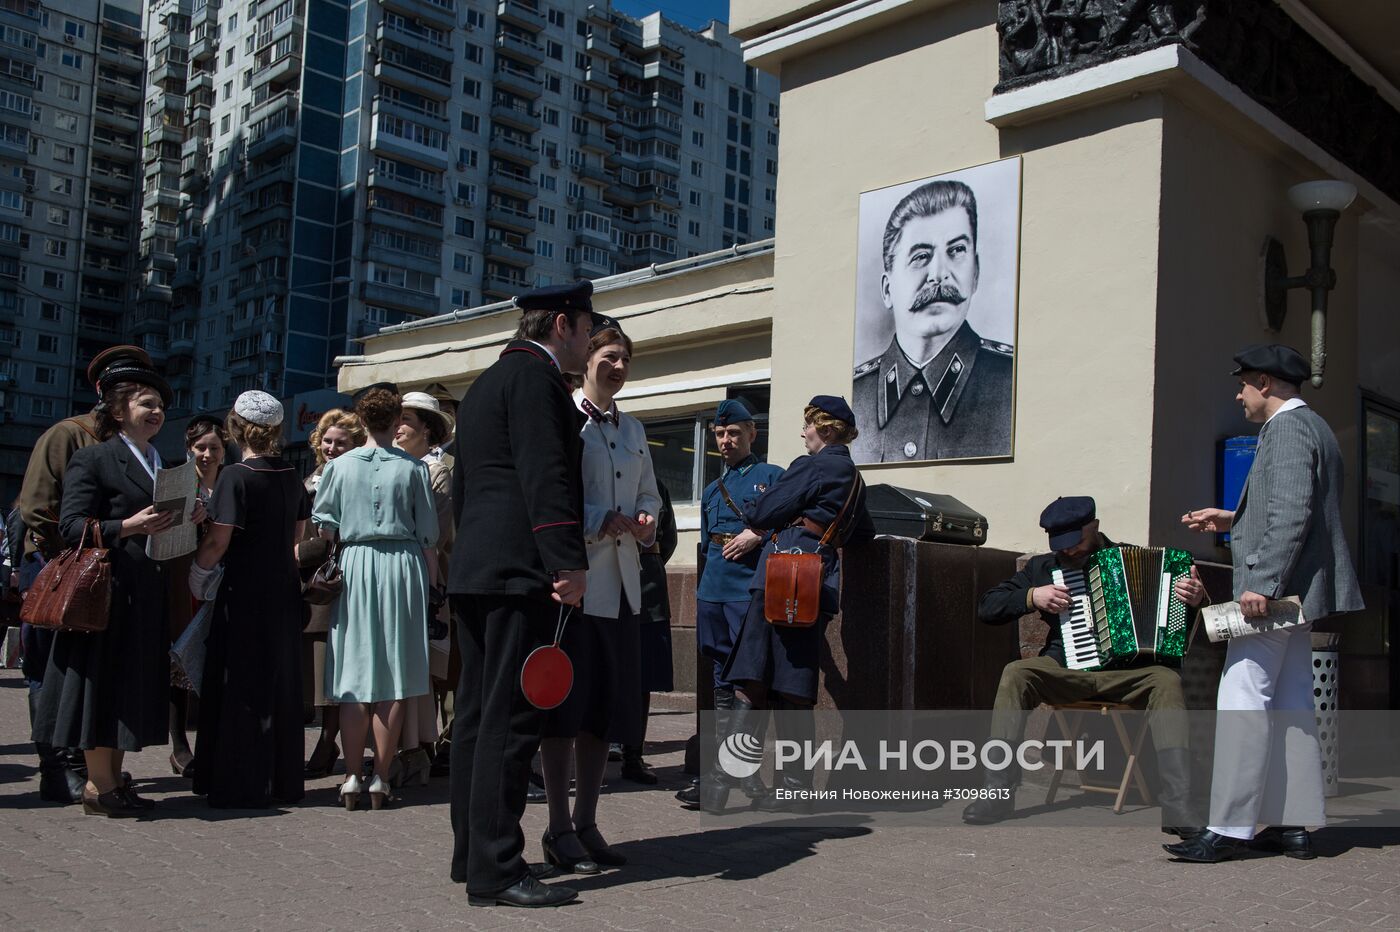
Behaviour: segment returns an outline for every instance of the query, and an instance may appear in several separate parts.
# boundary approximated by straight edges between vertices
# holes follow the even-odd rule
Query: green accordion
[[[1088,557],[1083,570],[1052,570],[1053,581],[1071,590],[1070,608],[1060,616],[1067,668],[1082,670],[1096,670],[1128,667],[1145,662],[1179,667],[1187,648],[1189,609],[1175,593],[1174,582],[1189,575],[1194,561],[1188,552],[1176,549],[1116,546],[1099,550]]]

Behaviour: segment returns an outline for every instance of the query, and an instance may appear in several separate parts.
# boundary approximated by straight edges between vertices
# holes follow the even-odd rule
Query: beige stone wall
[[[1126,540],[1147,537],[1149,495],[1162,102],[1153,96],[1117,103],[1028,128],[1000,132],[985,121],[982,108],[998,78],[994,4],[962,2],[862,36],[818,54],[784,60],[774,304],[773,419],[784,424],[816,392],[850,394],[858,196],[859,192],[1019,154],[1024,158],[1015,453],[1010,461],[915,467],[867,467],[866,481],[952,494],[989,516],[992,546],[1011,550],[1044,549],[1038,514],[1057,494],[1089,493],[1099,498],[1107,531]],[[771,440],[773,461],[784,462],[801,453],[797,436],[778,433]]]
[[[1260,324],[1260,251],[1266,235],[1284,243],[1291,274],[1301,274],[1308,264],[1308,241],[1301,218],[1285,197],[1291,185],[1323,175],[1290,153],[1240,129],[1231,111],[1192,107],[1174,100],[1167,103],[1165,127],[1156,382],[1150,530],[1152,542],[1210,552],[1208,540],[1180,529],[1179,516],[1189,508],[1214,502],[1216,477],[1215,444],[1221,437],[1257,434],[1257,427],[1246,422],[1234,397],[1238,381],[1230,376],[1232,353],[1248,343],[1282,342],[1308,355],[1310,342],[1310,300],[1302,289],[1291,292],[1283,331],[1271,334]],[[1305,385],[1304,397],[1334,428],[1348,469],[1344,518],[1355,547],[1358,359],[1357,286],[1357,216],[1362,208],[1349,210],[1338,225],[1332,254],[1339,286],[1330,294],[1325,384],[1319,391]]]

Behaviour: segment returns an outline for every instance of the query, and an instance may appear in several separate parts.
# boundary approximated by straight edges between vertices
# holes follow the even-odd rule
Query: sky
[[[612,0],[611,6],[620,12],[636,17],[645,16],[659,9],[665,17],[696,30],[705,28],[713,18],[727,23],[729,18],[729,0]]]

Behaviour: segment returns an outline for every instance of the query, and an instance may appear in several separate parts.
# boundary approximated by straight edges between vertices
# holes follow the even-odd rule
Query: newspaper
[[[146,556],[158,561],[165,561],[187,555],[195,550],[198,542],[196,526],[191,519],[197,501],[198,479],[195,462],[191,460],[178,467],[158,469],[155,477],[153,503],[158,512],[175,512],[172,524],[167,530],[147,536]]]
[[[1290,597],[1280,600],[1268,600],[1266,617],[1246,620],[1237,601],[1206,606],[1202,610],[1202,622],[1209,640],[1217,643],[1244,636],[1295,627],[1306,623],[1298,597]]]

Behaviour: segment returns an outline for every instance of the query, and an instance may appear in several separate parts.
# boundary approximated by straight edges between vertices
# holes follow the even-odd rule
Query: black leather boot
[[[775,786],[756,803],[755,808],[767,812],[809,813],[814,808],[810,795],[813,788],[813,774],[803,767],[779,771],[775,776]],[[815,715],[811,706],[795,704],[775,694],[772,704],[775,734],[786,740],[795,741],[802,747],[810,747],[815,741]]]
[[[1014,762],[1003,770],[986,770],[984,780],[984,787],[988,792],[989,798],[976,800],[965,808],[962,815],[963,821],[968,824],[977,825],[993,824],[1008,818],[1014,813],[1015,805],[1014,801],[1015,787],[1019,782],[1020,770]]]
[[[1159,785],[1157,798],[1161,808],[1162,832],[1187,840],[1196,837],[1204,830],[1190,814],[1191,764],[1189,750],[1185,748],[1170,748],[1157,750]]]
[[[63,752],[49,744],[36,742],[35,746],[39,757],[40,786],[39,791],[41,800],[65,804],[73,804],[81,801],[86,782],[85,778],[77,773],[69,766],[66,756]]]
[[[734,695],[733,690],[716,687],[713,692],[713,729],[709,738],[712,757],[710,769],[696,778],[686,787],[676,793],[675,797],[685,808],[697,809],[702,807],[702,786],[709,782],[720,782],[732,787],[735,782],[718,767],[717,752],[719,744],[728,735],[729,719],[733,709]]]
[[[715,690],[716,720],[724,723],[724,729],[716,728],[716,741],[711,766],[702,777],[699,787],[700,808],[708,812],[721,812],[725,810],[730,792],[738,784],[738,780],[723,769],[720,762],[720,745],[731,735],[746,732],[750,725],[753,709],[752,705],[728,690]]]
[[[760,770],[749,776],[742,778],[738,781],[741,791],[749,800],[756,800],[764,798],[768,792],[768,787],[764,784]],[[748,724],[753,730],[752,734],[762,746],[765,738],[770,715],[768,709],[759,709],[753,711],[748,717]]]

